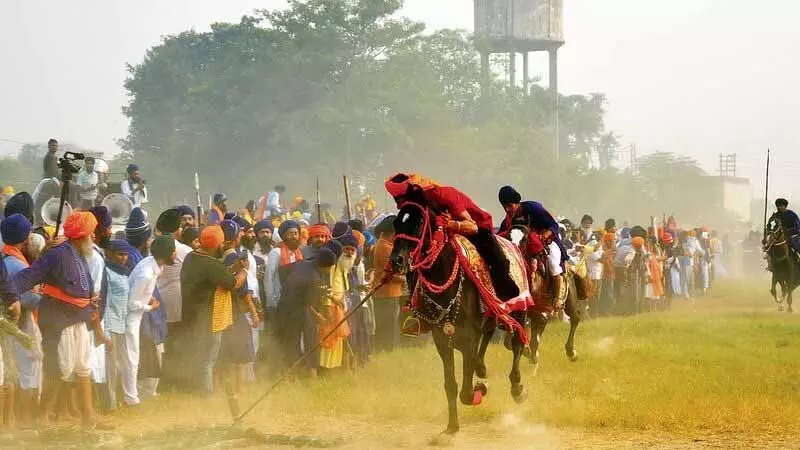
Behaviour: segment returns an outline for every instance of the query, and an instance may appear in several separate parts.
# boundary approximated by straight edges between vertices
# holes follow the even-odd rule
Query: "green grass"
[[[459,407],[462,426],[492,423],[510,414],[523,421],[555,428],[575,428],[588,432],[608,429],[683,434],[710,432],[751,433],[792,432],[800,423],[800,317],[779,312],[766,293],[765,284],[730,283],[692,304],[677,300],[670,312],[592,321],[581,324],[576,342],[580,360],[571,364],[564,355],[563,346],[568,327],[563,323],[551,324],[543,338],[540,373],[534,379],[530,363],[523,361],[523,381],[529,389],[529,399],[523,406],[512,403],[507,377],[511,355],[499,345],[491,345],[487,357],[490,392],[483,405],[476,408]],[[291,431],[317,430],[324,424],[342,424],[339,434],[350,428],[383,430],[412,428],[438,432],[447,423],[441,364],[432,345],[373,357],[371,365],[356,375],[344,374],[314,384],[304,381],[285,383],[248,417],[247,425]],[[120,413],[123,434],[133,432],[138,434],[172,425],[225,423],[229,418],[224,399],[205,400],[170,393],[138,410]],[[244,408],[266,385],[251,388],[240,400]],[[460,382],[460,358],[456,375]]]

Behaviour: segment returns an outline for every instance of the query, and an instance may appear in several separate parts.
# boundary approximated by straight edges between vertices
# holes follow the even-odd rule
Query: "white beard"
[[[354,267],[355,263],[355,256],[350,257],[348,256],[341,256],[339,259],[339,264],[344,270],[348,272]]]

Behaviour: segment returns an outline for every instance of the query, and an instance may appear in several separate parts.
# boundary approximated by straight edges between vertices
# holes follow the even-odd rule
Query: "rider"
[[[800,253],[800,219],[796,213],[788,208],[788,201],[783,198],[778,198],[775,202],[777,212],[773,214],[773,218],[777,218],[780,222],[782,226],[784,234],[789,241],[791,247]]]
[[[566,285],[564,277],[565,268],[564,263],[569,258],[559,235],[559,225],[550,213],[540,203],[533,201],[521,202],[521,196],[512,186],[505,186],[499,190],[499,201],[506,212],[506,217],[500,226],[499,235],[506,236],[510,233],[512,226],[518,224],[526,226],[533,233],[537,233],[547,250],[548,270],[553,279],[553,291],[556,295],[556,302],[559,306],[566,298]]]
[[[487,264],[496,293],[500,300],[509,300],[519,295],[519,290],[509,273],[509,262],[492,233],[493,223],[491,214],[481,208],[465,194],[453,187],[440,185],[416,174],[399,173],[386,180],[385,187],[399,206],[405,201],[417,201],[422,203],[436,214],[436,230],[445,230],[449,233],[464,235],[475,245],[477,251]]]

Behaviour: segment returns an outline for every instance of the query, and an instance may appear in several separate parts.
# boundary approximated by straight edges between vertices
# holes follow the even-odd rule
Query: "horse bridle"
[[[399,205],[400,211],[406,207],[413,207],[417,209],[422,213],[423,219],[422,230],[419,237],[403,233],[396,234],[394,240],[405,240],[414,243],[415,247],[410,253],[409,270],[417,272],[417,280],[427,289],[434,294],[440,294],[450,288],[458,277],[459,269],[459,263],[456,257],[453,267],[447,280],[442,285],[437,285],[430,281],[423,275],[423,271],[429,270],[440,255],[447,242],[439,242],[433,239],[433,230],[431,224],[431,216],[429,208],[415,202],[407,201]],[[428,243],[428,252],[423,250]]]

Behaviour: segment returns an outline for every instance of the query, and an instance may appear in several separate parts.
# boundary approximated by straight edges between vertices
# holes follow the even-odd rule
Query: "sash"
[[[48,284],[43,284],[42,286],[41,293],[60,301],[75,306],[82,309],[88,307],[91,301],[89,298],[81,298],[72,296],[63,291],[62,289],[56,286]]]

